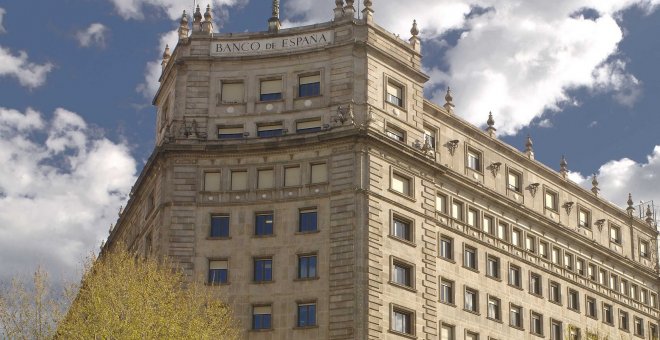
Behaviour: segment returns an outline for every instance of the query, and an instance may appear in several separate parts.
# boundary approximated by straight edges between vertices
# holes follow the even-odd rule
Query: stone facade
[[[443,108],[423,98],[424,83],[430,78],[421,71],[421,46],[415,25],[411,41],[404,41],[374,24],[370,3],[357,20],[351,5],[338,1],[333,22],[280,30],[275,8],[266,33],[212,34],[211,18],[195,14],[190,35],[187,15],[182,19],[178,46],[164,54],[161,86],[153,104],[158,107],[155,150],[134,187],[130,199],[104,247],[122,242],[140,255],[172,257],[193,280],[202,280],[233,306],[245,339],[472,339],[570,338],[571,334],[650,339],[659,332],[658,281],[655,228],[576,185],[557,172],[534,160],[531,148],[522,153],[455,115],[450,94]],[[213,57],[217,44],[228,44],[230,53]],[[314,258],[313,272],[301,272],[302,261]],[[303,215],[311,212],[317,222],[304,229]],[[214,236],[214,217],[229,222]],[[227,277],[215,282],[213,268],[223,270]],[[266,279],[263,265],[269,261],[272,275]],[[611,324],[605,316],[607,307],[611,308]],[[311,39],[329,33],[332,39]],[[596,315],[588,315],[592,301]]]

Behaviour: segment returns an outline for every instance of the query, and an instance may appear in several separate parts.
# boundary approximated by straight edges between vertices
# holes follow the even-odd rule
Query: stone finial
[[[452,114],[455,106],[453,103],[453,98],[451,92],[452,94],[450,87],[448,87],[447,90],[445,97],[445,100],[446,102],[443,107],[448,111],[448,113]]]
[[[599,183],[597,179],[597,175],[595,174],[593,174],[592,181],[592,188],[591,190],[594,195],[598,196],[600,190],[598,187]]]
[[[560,163],[560,172],[561,176],[565,179],[567,179],[568,173],[569,173],[567,160],[566,159],[564,155],[563,154]]]
[[[492,112],[489,112],[489,116],[487,122],[487,126],[486,130],[490,137],[495,137],[497,129],[494,127],[495,123]]]
[[[634,206],[634,200],[633,202],[631,193],[629,193],[627,203],[628,206],[626,210],[629,216],[632,217],[635,209]]]
[[[334,9],[334,15],[335,19],[339,19],[343,17],[344,13],[344,8],[343,10],[344,2],[343,0],[335,0],[336,7]]]
[[[653,213],[650,205],[647,205],[646,213],[646,217],[645,221],[650,225],[652,226],[654,222]]]
[[[280,16],[280,1],[278,0],[273,0],[272,7],[272,15],[271,17],[268,21],[268,31],[274,33],[279,31],[281,27]]]
[[[196,7],[195,12],[193,16],[193,31],[201,31],[202,27],[201,25],[202,21],[202,15],[201,10],[198,3],[198,5]]]
[[[410,32],[413,37],[417,37],[419,35],[419,31],[416,20],[413,20],[413,24],[411,29]]]
[[[344,7],[344,15],[349,18],[354,18],[355,9],[354,4],[354,0],[346,0],[346,4]]]
[[[204,16],[204,20],[202,23],[202,30],[203,32],[211,34],[213,31],[213,22],[212,11],[210,5],[207,5],[206,12],[205,10]]]
[[[169,45],[166,45],[162,57],[162,61],[161,66],[163,71],[167,66],[171,57],[171,55]]]
[[[409,41],[409,42],[415,51],[420,52],[421,52],[421,41],[418,36],[420,32],[419,31],[416,20],[414,20],[413,23],[412,27],[410,31],[412,35]]]
[[[188,16],[185,10],[184,10],[180,21],[180,25],[178,30],[178,34],[179,40],[180,41],[187,38],[188,37],[189,29],[189,21]]]
[[[525,145],[526,148],[524,154],[530,159],[534,159],[533,142],[531,137],[528,133]]]
[[[366,23],[372,23],[373,21],[373,14],[374,12],[372,8],[372,1],[370,0],[364,0],[363,5],[364,3],[364,8],[362,11],[363,17]]]

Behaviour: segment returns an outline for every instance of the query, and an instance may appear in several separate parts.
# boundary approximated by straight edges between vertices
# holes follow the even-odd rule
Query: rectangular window
[[[561,303],[561,288],[559,283],[552,281],[550,281],[549,286],[549,300],[552,302],[557,303]]]
[[[523,311],[522,307],[515,305],[511,305],[510,308],[510,326],[518,328],[522,328],[523,326],[523,320],[522,311]]]
[[[223,104],[235,104],[244,102],[244,82],[223,82],[221,90],[221,100]]]
[[[454,283],[455,282],[443,279],[441,281],[440,298],[440,302],[447,304],[454,304]]]
[[[453,260],[453,239],[443,236],[442,236],[440,240],[440,255],[441,257],[449,260]]]
[[[387,125],[386,131],[386,135],[391,138],[397,141],[401,142],[405,142],[405,132],[394,127],[390,125]]]
[[[258,189],[270,189],[274,188],[274,170],[272,169],[260,169],[256,172],[258,173],[257,179],[257,183]]]
[[[596,299],[592,297],[586,297],[586,315],[589,317],[596,318],[597,320],[597,312]]]
[[[452,205],[451,203],[452,209],[452,218],[457,219],[455,220],[463,221],[463,211],[464,207],[463,203],[455,200],[452,200]]]
[[[508,280],[509,285],[511,285],[515,287],[520,288],[522,287],[522,279],[521,268],[517,266],[509,264],[509,276]]]
[[[539,241],[539,248],[538,248],[540,256],[547,260],[548,258],[548,243],[544,241]]]
[[[392,173],[391,185],[391,189],[394,191],[398,192],[407,196],[411,196],[411,188],[410,184],[411,180],[408,178],[403,176],[396,173]]]
[[[574,270],[574,266],[573,262],[574,258],[573,254],[572,254],[565,252],[564,255],[564,265],[567,270],[572,271]]]
[[[557,265],[561,265],[561,249],[554,247],[553,247],[551,251],[551,262]]]
[[[230,220],[229,215],[212,215],[211,220],[210,237],[215,238],[229,238],[229,222]]]
[[[397,216],[392,217],[392,228],[391,232],[394,237],[408,241],[413,242],[413,236],[412,223]]]
[[[228,283],[228,261],[224,260],[210,260],[209,264],[208,283],[213,284],[224,284]]]
[[[280,123],[276,123],[274,124],[262,125],[258,125],[257,128],[257,136],[262,138],[282,136],[284,134],[284,130],[282,124]]]
[[[650,303],[651,307],[656,308],[657,308],[657,295],[655,293],[651,293],[650,296]]]
[[[229,126],[227,127],[218,127],[218,139],[242,139],[244,136],[244,130],[243,126]]]
[[[545,192],[544,199],[544,204],[545,208],[553,211],[558,212],[558,194],[555,192],[550,190],[546,190]]]
[[[542,314],[534,312],[531,312],[530,319],[530,332],[533,334],[539,335],[543,336],[543,318]]]
[[[470,148],[468,148],[467,153],[467,159],[466,166],[471,169],[479,172],[483,171],[481,169],[482,164],[481,160],[482,156],[482,154],[474,149]]]
[[[412,265],[402,262],[403,261],[394,260],[392,263],[392,274],[391,272],[392,277],[391,279],[393,283],[404,286],[412,288],[413,286],[413,269]]]
[[[403,88],[402,86],[388,81],[387,86],[386,100],[391,104],[401,107],[403,107]]]
[[[316,96],[320,95],[321,86],[320,85],[321,78],[319,73],[316,74],[303,76],[299,76],[299,82],[298,97],[307,97]]]
[[[620,283],[619,291],[626,296],[628,296],[630,292],[629,293],[628,285],[628,281],[624,279],[622,279],[621,278]]]
[[[429,128],[425,126],[424,129],[424,138],[425,144],[429,146],[432,150],[436,150],[436,139],[437,133],[435,129]]]
[[[487,269],[486,276],[497,279],[501,278],[500,277],[500,262],[499,258],[489,255],[487,257]]]
[[[464,309],[469,312],[478,313],[478,292],[475,290],[466,287],[465,289],[464,300]]]
[[[463,266],[467,268],[469,268],[475,270],[477,269],[477,249],[469,246],[465,246],[464,249],[464,253]]]
[[[299,225],[298,232],[314,232],[318,230],[318,213],[316,209],[307,209],[299,211]]]
[[[631,284],[630,287],[630,297],[636,300],[638,297],[637,298],[638,289],[637,285],[633,284]]]
[[[568,340],[581,340],[581,332],[580,328],[579,328],[574,325],[569,325],[569,331],[568,329],[569,335]]]
[[[255,216],[255,235],[260,236],[273,235],[274,225],[274,217],[272,212],[267,213],[257,213]]]
[[[591,225],[590,221],[591,219],[590,214],[591,216],[590,212],[585,209],[581,208],[579,209],[578,210],[578,226],[581,227],[590,229]]]
[[[307,327],[316,326],[317,322],[316,317],[316,303],[306,303],[304,304],[298,304],[297,312],[298,314],[297,323],[297,327]]]
[[[296,132],[299,133],[309,133],[321,131],[322,128],[320,119],[316,119],[314,120],[310,120],[298,122],[296,122]]]
[[[536,252],[536,237],[533,236],[528,234],[526,237],[525,246],[527,251],[534,253]]]
[[[253,306],[252,311],[252,330],[257,330],[272,329],[272,306]]]
[[[488,304],[487,317],[494,320],[501,321],[501,304],[500,299],[490,296],[489,296],[488,300]]]
[[[220,191],[221,176],[221,172],[208,172],[204,173],[204,191],[209,192],[216,192]]]
[[[551,335],[550,339],[553,340],[563,340],[562,327],[562,323],[556,320],[551,320]]]
[[[649,248],[649,244],[647,241],[641,240],[640,239],[639,248],[639,253],[640,257],[644,258],[648,258],[649,256],[649,251],[648,253]]]
[[[597,270],[596,265],[592,264],[588,264],[588,268],[587,273],[590,280],[596,282],[597,278]]]
[[[452,325],[448,325],[443,323],[441,326],[440,333],[440,340],[456,340],[455,335],[455,327]]]
[[[541,296],[542,294],[542,279],[540,275],[534,273],[530,273],[530,293],[536,295]]]
[[[260,101],[267,101],[282,100],[282,79],[275,79],[273,80],[262,80],[260,84]]]
[[[618,278],[616,275],[612,274],[611,273],[609,283],[609,287],[611,290],[618,291],[619,286],[618,283]]]
[[[514,246],[519,247],[521,247],[522,233],[522,231],[518,229],[514,228],[512,229],[511,238],[511,242]]]
[[[284,170],[284,186],[286,187],[299,186],[301,185],[301,171],[300,166],[295,166],[293,167],[286,167]]]
[[[628,312],[619,309],[619,328],[626,331],[629,331],[629,319]]]
[[[603,322],[608,324],[613,325],[614,322],[613,317],[613,309],[612,305],[607,304],[603,303]]]
[[[317,278],[317,255],[298,255],[298,278],[302,279]]]
[[[635,317],[634,320],[634,333],[635,335],[643,337],[644,335],[644,322],[641,318]]]
[[[568,293],[568,308],[574,311],[579,312],[580,308],[579,303],[579,295],[578,291],[569,288]]]
[[[414,313],[411,311],[396,307],[392,307],[392,320],[391,329],[395,332],[412,335],[414,334]]]
[[[498,225],[497,235],[499,239],[503,240],[508,242],[509,238],[508,232],[509,234],[508,228],[509,228],[507,224],[502,222],[501,221]]]
[[[576,268],[577,272],[579,275],[584,277],[586,272],[585,271],[585,262],[583,259],[577,258],[576,261]]]
[[[607,280],[608,274],[606,270],[602,269],[600,269],[599,272],[599,279],[598,281],[600,285],[605,286],[607,285]]]
[[[248,189],[248,172],[245,170],[238,170],[234,171],[231,171],[231,190],[236,191],[243,191]]]
[[[310,180],[311,184],[325,183],[328,181],[327,172],[327,163],[317,163],[315,164],[311,164],[311,170]]]
[[[467,215],[467,224],[472,227],[478,229],[479,227],[479,211],[473,208],[468,208]]]
[[[468,331],[466,331],[465,339],[468,340],[479,340],[479,334],[474,332]]]
[[[658,329],[658,325],[651,323],[649,325],[650,340],[655,340],[659,339],[659,334],[660,336]]]
[[[509,190],[512,190],[517,192],[521,192],[521,175],[514,171],[510,170],[508,171],[507,182],[507,186]]]
[[[268,282],[272,281],[272,258],[255,258],[254,261],[254,282]]]
[[[484,215],[483,220],[483,232],[491,235],[495,233],[494,226],[494,218],[490,216]]]
[[[612,225],[610,227],[610,238],[611,242],[618,243],[616,244],[621,244],[621,235],[620,228],[616,226]]]
[[[436,193],[436,211],[447,214],[446,213],[446,208],[447,196],[438,193],[437,195]]]
[[[641,289],[640,292],[639,299],[641,303],[646,305],[648,302],[648,291],[645,289]]]

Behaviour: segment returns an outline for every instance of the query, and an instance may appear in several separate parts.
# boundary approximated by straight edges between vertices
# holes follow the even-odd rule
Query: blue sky
[[[74,276],[81,259],[100,244],[137,175],[153,149],[155,110],[151,104],[164,43],[175,43],[172,36],[182,9],[192,9],[193,0],[116,0],[0,1],[0,160],[4,161],[0,173],[0,281],[15,273],[28,272],[40,263],[62,277]],[[537,160],[557,170],[562,154],[567,155],[572,180],[589,187],[589,174],[598,173],[604,197],[621,206],[629,191],[637,201],[660,200],[660,66],[660,0],[450,0],[397,2],[374,0],[375,20],[380,25],[407,40],[412,20],[417,19],[421,31],[425,70],[431,77],[425,95],[442,105],[446,86],[453,87],[457,114],[474,123],[484,125],[489,111],[493,111],[501,139],[522,150],[528,133],[532,136]],[[270,0],[208,0],[214,7],[216,27],[220,32],[264,31],[270,12]],[[327,21],[332,17],[333,0],[282,0],[282,15],[285,26]]]

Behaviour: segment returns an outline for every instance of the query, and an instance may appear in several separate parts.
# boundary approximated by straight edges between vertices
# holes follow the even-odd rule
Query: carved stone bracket
[[[459,140],[450,140],[452,141],[448,141],[445,145],[448,149],[451,155],[454,156],[456,150],[459,144]]]
[[[501,162],[494,162],[489,165],[488,168],[491,172],[493,176],[493,177],[497,177],[497,175],[499,171],[502,164]]]
[[[571,202],[566,202],[563,206],[565,209],[568,215],[570,216],[571,211],[574,205],[574,202],[570,201]]]
[[[531,183],[527,188],[532,196],[533,197],[535,197],[536,194],[539,186],[540,186],[540,183]]]
[[[341,126],[345,123],[351,124],[355,124],[354,119],[353,107],[351,104],[347,104],[349,105],[343,107],[341,106],[338,107],[336,115],[332,119],[336,126]]]
[[[601,232],[604,225],[606,220],[604,219],[600,219],[596,221],[595,224],[598,228]]]
[[[199,127],[197,122],[194,118],[190,123],[185,118],[181,122],[178,131],[177,138],[184,138],[188,139],[193,137],[197,139],[205,140],[208,138],[208,134]]]

